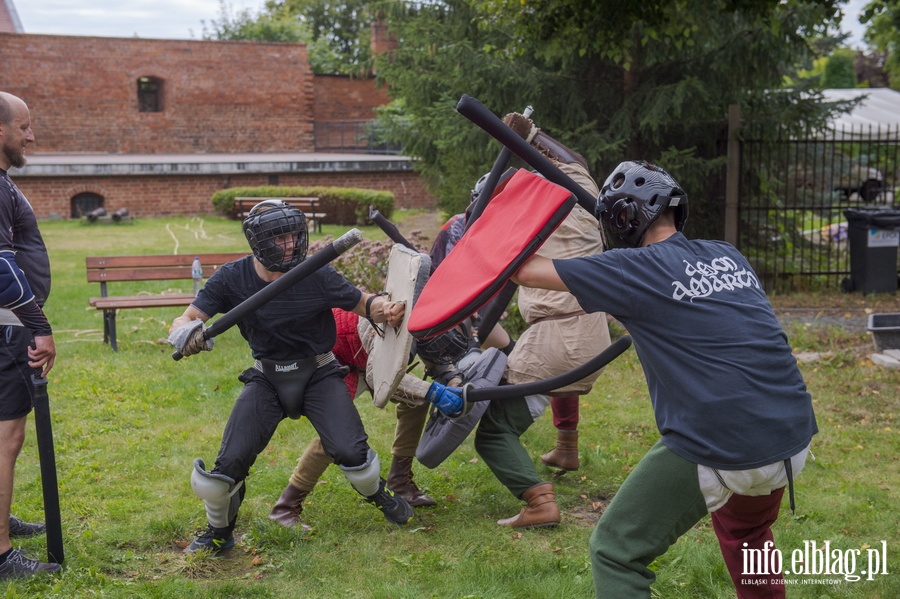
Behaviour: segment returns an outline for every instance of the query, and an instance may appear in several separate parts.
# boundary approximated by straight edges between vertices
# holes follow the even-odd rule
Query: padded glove
[[[202,351],[211,351],[213,348],[214,340],[211,338],[207,339],[204,335],[206,328],[205,323],[199,319],[182,324],[170,332],[167,342],[177,349],[182,356],[188,356],[196,354]]]
[[[426,395],[425,399],[431,403],[443,414],[449,417],[456,417],[462,413],[464,405],[461,389],[446,386],[433,381]]]

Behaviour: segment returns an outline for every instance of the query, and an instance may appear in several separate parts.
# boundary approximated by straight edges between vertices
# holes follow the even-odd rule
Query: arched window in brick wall
[[[71,207],[71,218],[78,219],[90,213],[99,208],[104,208],[104,197],[98,194],[91,192],[81,192],[72,197],[70,201]]]
[[[138,108],[140,112],[161,112],[163,109],[162,95],[163,91],[163,80],[155,77],[144,76],[137,79],[137,90]]]

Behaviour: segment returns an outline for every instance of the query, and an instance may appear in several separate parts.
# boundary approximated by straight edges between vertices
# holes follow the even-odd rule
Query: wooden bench
[[[192,281],[191,269],[194,258],[199,256],[204,278],[209,278],[221,265],[249,255],[245,253],[227,253],[164,255],[110,256],[86,257],[87,282],[100,284],[100,297],[90,297],[89,302],[90,306],[103,311],[104,325],[104,343],[109,343],[113,350],[117,352],[116,325],[116,314],[119,309],[189,306],[195,297],[193,290],[189,293],[158,292],[124,296],[110,296],[108,290],[108,282],[128,282],[183,280]]]
[[[244,219],[251,209],[258,203],[265,200],[280,200],[304,212],[309,222],[309,229],[317,233],[321,233],[322,220],[328,215],[319,210],[319,198],[313,197],[285,197],[281,198],[259,197],[235,197],[234,202],[235,216],[240,219]]]

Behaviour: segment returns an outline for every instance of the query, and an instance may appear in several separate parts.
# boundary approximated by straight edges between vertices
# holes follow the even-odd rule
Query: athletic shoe
[[[46,526],[42,523],[27,523],[14,516],[10,515],[9,518],[9,535],[12,537],[31,537],[45,532]]]
[[[214,554],[218,554],[235,546],[235,541],[232,532],[227,528],[218,528],[208,525],[206,530],[199,534],[189,545],[184,552],[187,553],[192,553],[203,550],[207,550]]]
[[[385,479],[380,479],[379,491],[375,494],[365,498],[368,502],[376,506],[384,515],[388,521],[398,525],[404,525],[412,517],[413,513],[412,508],[406,500],[398,495],[393,494],[387,489]]]
[[[20,549],[13,548],[5,561],[0,566],[0,580],[22,578],[30,577],[40,573],[55,573],[61,571],[61,565],[52,563],[44,563],[39,561]]]

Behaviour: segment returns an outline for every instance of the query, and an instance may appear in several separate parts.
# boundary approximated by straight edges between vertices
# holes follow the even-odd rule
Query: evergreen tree
[[[804,81],[785,89],[785,77],[795,73],[795,65],[814,59],[809,41],[837,31],[839,12],[835,1],[793,0],[692,0],[625,3],[615,0],[442,0],[413,5],[395,2],[378,3],[400,45],[392,54],[376,58],[378,76],[389,86],[405,120],[395,131],[407,153],[420,159],[423,172],[446,210],[459,211],[466,205],[468,188],[489,168],[500,146],[453,110],[462,93],[474,96],[499,115],[533,105],[535,123],[588,158],[599,181],[622,159],[645,159],[662,163],[691,192],[692,232],[720,235],[716,217],[720,211],[725,124],[729,104],[741,103],[746,118],[768,123],[768,130],[796,127],[824,117]],[[694,227],[705,220],[711,223],[704,232]]]

